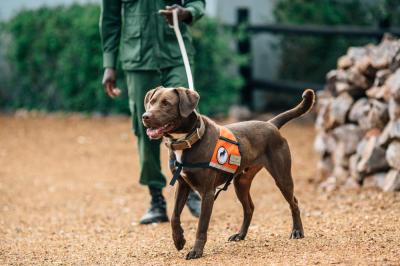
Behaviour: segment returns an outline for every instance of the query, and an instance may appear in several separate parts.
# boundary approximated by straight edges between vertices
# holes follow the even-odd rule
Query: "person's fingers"
[[[172,16],[172,11],[164,10],[160,10],[159,13],[161,15],[165,18],[167,19],[167,18]]]
[[[159,13],[160,14],[164,17],[167,23],[171,25],[173,24],[172,11],[166,10],[160,10]]]
[[[177,5],[168,6],[168,4],[165,8],[167,9],[165,10],[171,10],[177,7],[175,6]]]
[[[170,10],[159,10],[159,14],[163,15],[164,16],[168,16],[172,15],[172,11]]]
[[[113,88],[113,94],[117,97],[121,94],[121,90],[118,88]]]
[[[173,20],[172,16],[170,16],[166,18],[167,22],[169,25],[173,25]]]
[[[108,84],[107,82],[106,91],[108,96],[112,98],[118,97],[121,93],[121,90],[119,88],[115,87],[115,83],[113,82],[109,82]]]
[[[105,87],[107,95],[112,98],[113,98],[117,95],[114,94],[114,84],[113,86],[112,82],[107,82]]]
[[[178,18],[180,18],[180,14],[181,8],[179,5],[175,4],[171,6],[166,6],[165,9],[159,10],[159,14],[163,15],[166,20],[167,21],[169,25],[173,25],[173,14],[172,14],[174,9],[177,9],[178,11]]]
[[[114,97],[111,91],[111,87],[110,87],[109,83],[107,83],[105,89],[106,94],[110,97],[113,98]]]

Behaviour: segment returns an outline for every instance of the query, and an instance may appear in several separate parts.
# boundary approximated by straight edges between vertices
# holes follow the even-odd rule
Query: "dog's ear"
[[[158,86],[160,87],[156,87],[156,88],[151,90],[146,93],[144,100],[144,106],[146,106],[153,96],[158,89],[163,88],[162,86]]]
[[[179,98],[179,110],[182,117],[187,117],[194,111],[198,104],[200,98],[199,94],[195,91],[190,89],[182,88],[184,87],[180,87],[175,89],[175,90],[178,94]]]

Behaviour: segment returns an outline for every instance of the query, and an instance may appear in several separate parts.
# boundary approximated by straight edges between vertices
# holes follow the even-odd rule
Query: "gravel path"
[[[135,139],[130,132],[129,118],[123,117],[99,118],[86,118],[81,116],[45,115],[22,114],[14,116],[0,115],[0,265],[11,265],[177,265],[268,265],[272,264],[287,265],[337,264],[342,265],[400,265],[400,193],[383,194],[373,189],[338,191],[329,194],[316,190],[315,170],[316,158],[312,150],[314,132],[312,126],[292,123],[283,129],[292,150],[296,195],[300,202],[306,238],[299,240],[289,240],[291,220],[288,206],[266,171],[262,171],[253,183],[252,193],[255,204],[255,212],[247,239],[237,243],[227,242],[227,238],[239,229],[242,217],[242,209],[234,194],[233,188],[221,194],[215,205],[204,255],[201,259],[187,262],[183,259],[193,243],[197,222],[185,208],[182,219],[187,243],[182,252],[174,250],[169,224],[141,226],[136,223],[148,206],[148,194],[146,189],[138,185],[138,168]],[[165,190],[169,214],[172,208],[173,190]],[[166,151],[163,146],[163,166],[166,170]]]

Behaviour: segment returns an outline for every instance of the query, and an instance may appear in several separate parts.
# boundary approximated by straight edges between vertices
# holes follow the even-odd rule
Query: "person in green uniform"
[[[116,88],[116,74],[117,57],[119,56],[126,77],[129,97],[129,104],[132,116],[133,130],[137,138],[140,160],[140,184],[148,186],[151,197],[151,205],[145,215],[141,218],[140,223],[145,224],[168,221],[166,210],[166,204],[161,190],[166,184],[166,180],[161,171],[160,162],[160,140],[150,140],[146,134],[146,130],[141,122],[141,118],[144,111],[144,97],[147,91],[161,85],[165,87],[188,87],[187,80],[182,58],[174,31],[168,24],[172,24],[172,10],[177,9],[181,32],[184,40],[190,63],[193,64],[194,49],[188,27],[204,15],[205,0],[102,0],[102,4],[100,20],[100,31],[103,53],[103,60],[104,74],[102,82],[106,93],[113,98],[120,94],[120,90]],[[198,217],[200,213],[200,200],[196,193],[191,192],[187,202],[189,209],[194,216]]]

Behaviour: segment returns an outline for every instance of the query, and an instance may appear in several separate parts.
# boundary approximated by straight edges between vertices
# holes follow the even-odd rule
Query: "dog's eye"
[[[166,100],[164,100],[161,102],[162,106],[169,106],[170,104],[170,102]]]

